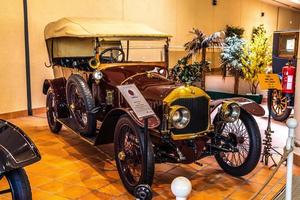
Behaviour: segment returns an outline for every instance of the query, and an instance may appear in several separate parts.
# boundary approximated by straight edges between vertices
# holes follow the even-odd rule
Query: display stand
[[[265,131],[265,139],[263,139],[263,145],[264,145],[261,162],[262,162],[267,166],[268,166],[269,160],[270,157],[273,163],[270,167],[271,168],[278,166],[273,157],[273,155],[271,152],[271,150],[275,152],[277,154],[281,156],[282,156],[282,154],[272,147],[272,138],[271,134],[275,132],[271,130],[271,110],[272,98],[268,98],[268,123],[267,128]],[[269,89],[268,92],[268,96],[270,96],[271,97],[273,89]]]
[[[152,191],[150,186],[146,184],[139,184],[135,189],[135,196],[137,199],[138,200],[148,200],[152,199]],[[146,153],[148,148],[148,121],[151,116],[148,116],[143,118],[144,122],[144,130],[142,134],[144,134],[144,148],[143,146],[144,153]],[[144,156],[144,162],[147,167],[147,158],[148,157]],[[141,138],[143,138],[142,136]]]

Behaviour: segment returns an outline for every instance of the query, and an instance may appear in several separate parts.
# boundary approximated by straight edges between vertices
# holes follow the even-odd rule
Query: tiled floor
[[[37,116],[9,120],[22,128],[28,134],[38,147],[42,155],[42,161],[25,168],[30,179],[34,200],[45,200],[82,199],[86,200],[93,199],[99,199],[103,200],[108,199],[135,199],[125,191],[120,180],[113,158],[112,145],[108,145],[96,147],[90,145],[68,130],[64,129],[57,135],[50,132],[48,128],[45,116]],[[154,196],[154,200],[163,199],[175,199],[170,191],[170,184],[173,179],[178,176],[185,176],[191,180],[193,189],[189,199],[191,200],[212,199],[216,200],[221,199],[234,200],[249,199],[254,193],[260,189],[267,177],[271,174],[272,170],[260,163],[252,173],[242,178],[235,178],[224,173],[217,164],[213,158],[204,158],[201,162],[204,166],[199,166],[195,164],[186,165],[164,164],[157,164],[155,170],[155,177],[153,186]],[[258,199],[270,199],[284,184],[285,167],[281,167],[275,177],[261,194]],[[275,146],[279,149],[284,146],[287,135],[287,130],[282,123],[275,122],[272,129],[276,130],[273,136]],[[262,134],[266,126],[266,118],[257,118]],[[300,172],[297,167],[296,172]]]

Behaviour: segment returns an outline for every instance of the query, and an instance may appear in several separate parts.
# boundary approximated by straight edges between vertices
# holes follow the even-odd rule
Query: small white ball
[[[191,182],[186,178],[181,176],[174,179],[171,184],[171,190],[174,195],[179,199],[183,199],[187,197],[190,193],[192,189],[192,187]]]
[[[293,129],[297,127],[297,123],[298,124],[296,119],[294,118],[289,118],[286,123],[289,128],[293,128]]]

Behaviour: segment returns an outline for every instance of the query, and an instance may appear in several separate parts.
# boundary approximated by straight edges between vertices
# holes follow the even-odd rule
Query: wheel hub
[[[70,104],[70,108],[73,112],[75,110],[75,106],[72,102],[72,104]]]
[[[237,143],[239,144],[243,144],[245,140],[243,136],[239,136],[241,137],[237,137]]]
[[[118,153],[118,158],[122,161],[124,161],[126,157],[126,153],[125,155],[124,151],[122,151]]]

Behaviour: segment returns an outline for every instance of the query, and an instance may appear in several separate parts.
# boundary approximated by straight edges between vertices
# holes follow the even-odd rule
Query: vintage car
[[[45,29],[45,38],[48,51],[50,64],[54,71],[55,79],[48,79],[44,81],[43,92],[46,96],[46,102],[48,123],[52,132],[58,133],[64,125],[80,135],[85,140],[94,145],[114,143],[114,151],[117,168],[124,186],[130,193],[134,193],[134,188],[140,184],[152,185],[155,163],[198,163],[198,160],[207,156],[214,156],[221,167],[228,173],[234,176],[244,176],[253,170],[259,161],[261,150],[261,138],[259,129],[253,115],[264,116],[264,111],[258,104],[246,99],[229,99],[214,101],[200,88],[190,84],[184,84],[176,82],[169,78],[168,59],[170,35],[162,33],[142,24],[123,21],[110,21],[98,19],[72,18],[64,18],[48,24]],[[134,83],[153,110],[155,114],[148,119],[148,129],[144,131],[145,119],[137,117],[116,86]],[[211,119],[213,111],[217,114]]]

